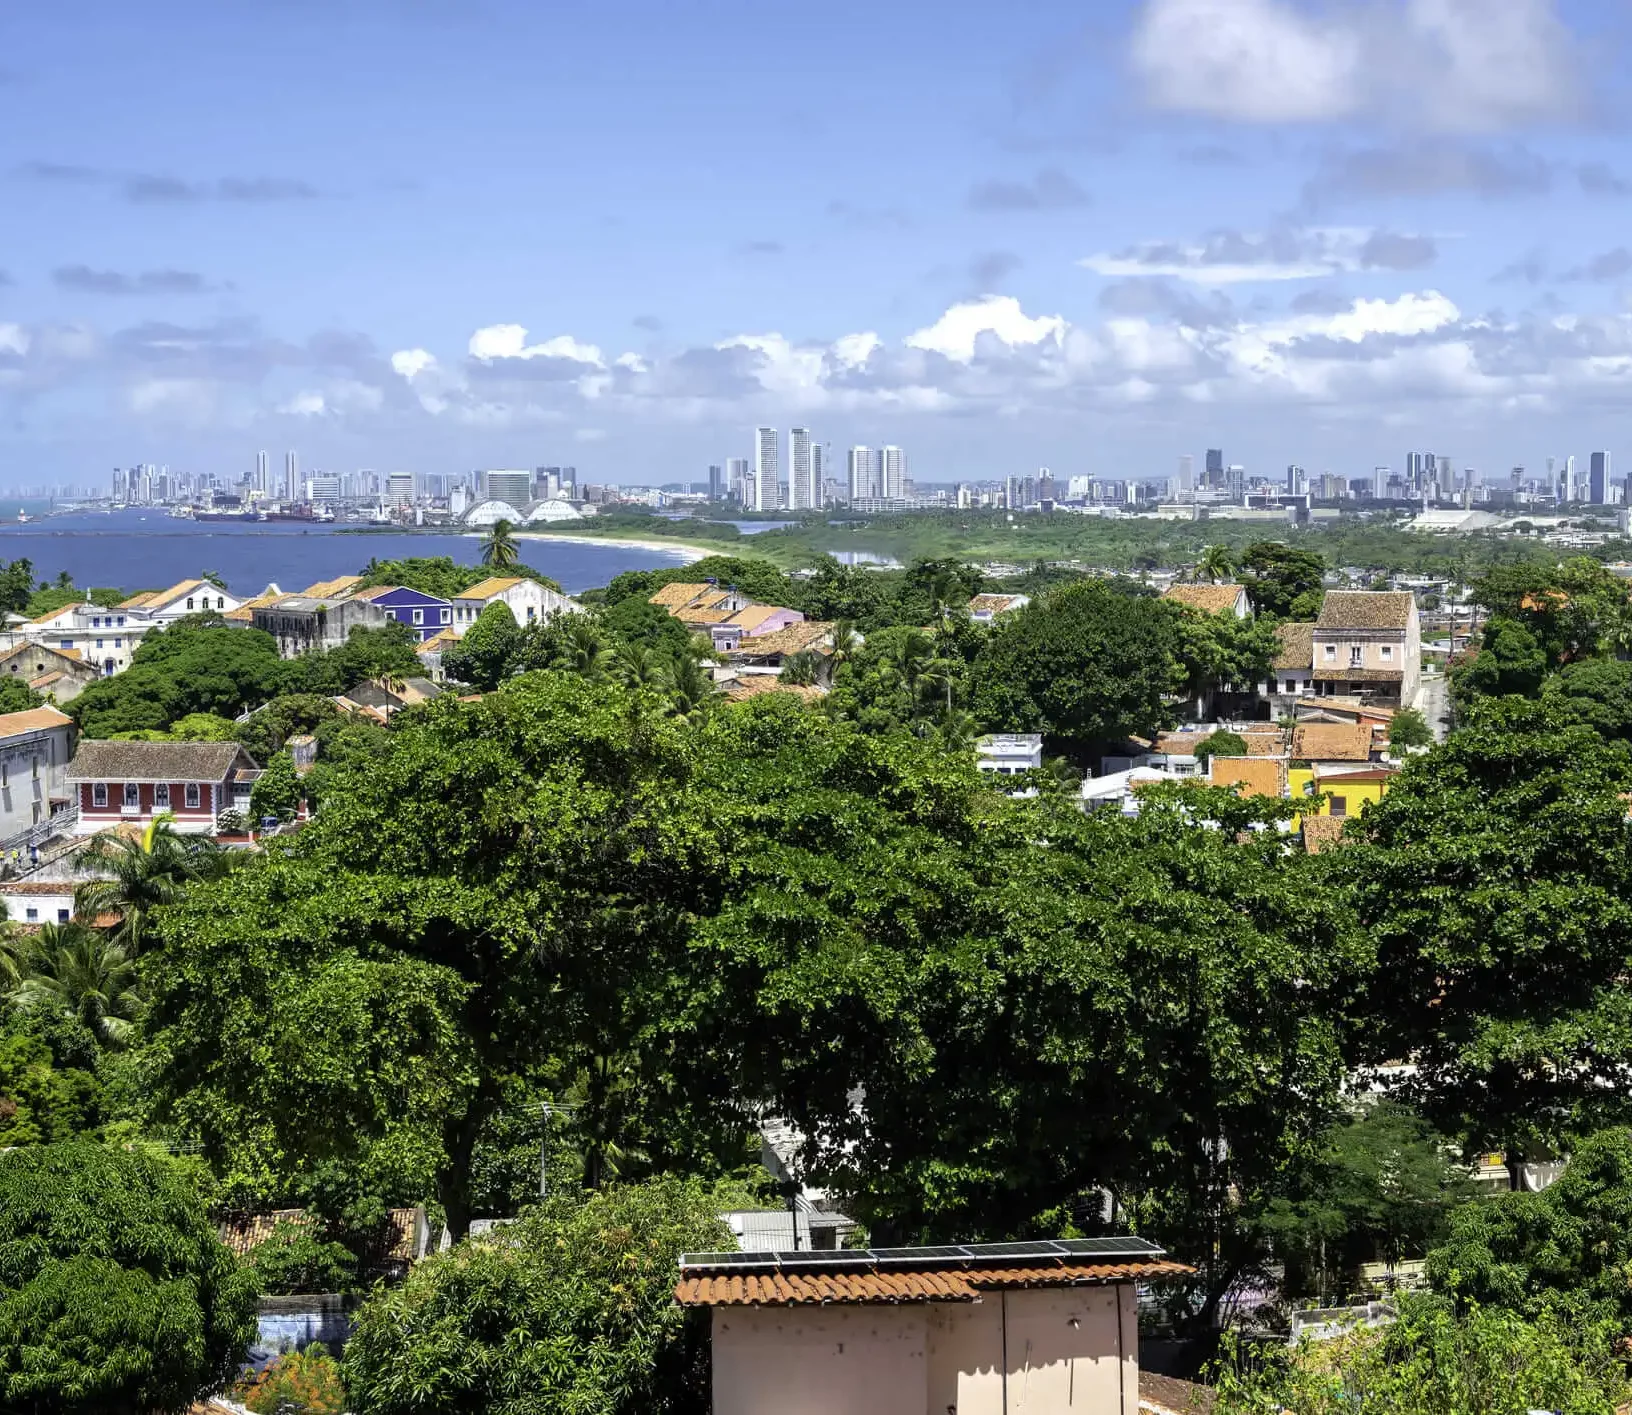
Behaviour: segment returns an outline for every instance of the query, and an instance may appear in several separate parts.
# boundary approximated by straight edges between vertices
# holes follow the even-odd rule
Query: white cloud
[[[528,330],[518,324],[501,324],[478,329],[469,340],[468,351],[473,358],[484,360],[549,358],[568,360],[598,367],[605,366],[601,350],[594,345],[582,344],[569,335],[559,335],[539,344],[529,346],[526,342]]]
[[[29,332],[22,325],[14,323],[0,323],[0,350],[22,356],[27,353],[31,343]]]
[[[277,412],[285,415],[306,417],[319,416],[327,412],[327,406],[324,396],[318,391],[302,391],[278,406]]]
[[[416,376],[436,367],[437,361],[432,354],[421,348],[414,348],[393,353],[390,360],[393,371],[411,382]]]
[[[979,300],[958,304],[948,310],[932,325],[907,336],[905,343],[910,347],[942,354],[946,358],[966,364],[973,362],[981,335],[989,335],[1011,347],[1039,345],[1045,341],[1059,341],[1065,333],[1066,322],[1058,316],[1027,317],[1016,298],[1004,296],[989,296]]]
[[[837,362],[846,367],[860,367],[865,365],[875,351],[882,347],[883,341],[874,331],[843,335],[832,344],[832,354]]]
[[[577,442],[586,444],[604,441],[608,434],[602,429],[586,427],[576,429],[573,435]]]
[[[1154,106],[1247,123],[1319,123],[1369,116],[1400,125],[1444,131],[1484,131],[1576,112],[1584,83],[1576,73],[1575,45],[1551,0],[1363,0],[1337,9],[1308,7],[1297,0],[1146,0],[1129,49],[1131,65]]]
[[[1437,256],[1437,242],[1431,237],[1352,227],[1284,228],[1267,233],[1244,233],[1228,229],[1215,231],[1199,243],[1147,242],[1118,252],[1089,255],[1077,263],[1103,276],[1117,278],[1167,277],[1206,286],[1246,283],[1299,281],[1373,270],[1397,271],[1431,265]]]

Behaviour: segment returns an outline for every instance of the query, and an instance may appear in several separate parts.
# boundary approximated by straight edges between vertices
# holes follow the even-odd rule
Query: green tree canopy
[[[1506,698],[1486,705],[1441,747],[1405,766],[1382,801],[1367,809],[1353,844],[1327,856],[1376,944],[1377,962],[1357,1039],[1357,1060],[1411,1059],[1417,1072],[1407,1088],[1432,1124],[1474,1147],[1522,1152],[1528,1142],[1555,1143],[1626,1113],[1621,1070],[1632,1062],[1632,1018],[1627,1013],[1625,979],[1632,964],[1632,878],[1626,796],[1632,777],[1628,752],[1543,706]]]
[[[1396,712],[1390,721],[1388,739],[1390,747],[1396,750],[1432,746],[1435,740],[1432,728],[1421,711],[1407,707]]]
[[[973,712],[989,731],[1045,732],[1069,752],[1087,752],[1092,746],[1131,733],[1150,733],[1163,722],[1166,712],[1163,698],[1172,681],[1177,644],[1173,617],[1158,601],[1121,594],[1096,580],[1067,587],[1008,615],[993,631],[972,672]]]
[[[32,1146],[0,1154],[0,1404],[9,1410],[58,1412],[63,1415],[177,1415],[203,1396],[225,1388],[254,1334],[254,1281],[220,1242],[196,1194],[169,1161],[143,1150],[117,1150],[83,1142]]]
[[[1248,745],[1245,739],[1238,734],[1224,729],[1218,729],[1196,745],[1194,754],[1198,761],[1205,763],[1215,756],[1232,757],[1245,757],[1248,753]]]
[[[271,758],[260,777],[255,780],[251,790],[250,810],[253,825],[266,818],[273,818],[285,822],[293,820],[299,812],[302,793],[300,780],[289,752],[280,752]]]
[[[487,605],[459,642],[443,653],[443,672],[456,682],[467,684],[480,692],[491,692],[514,671],[523,643],[524,632],[518,625],[508,604],[499,599]]]
[[[421,1263],[401,1286],[379,1292],[363,1306],[343,1360],[346,1385],[356,1415],[417,1415],[428,1410],[539,1412],[569,1410],[587,1415],[675,1415],[707,1408],[707,1331],[676,1306],[672,1296],[679,1253],[729,1247],[730,1237],[710,1193],[695,1183],[666,1180],[551,1200],[505,1228]]]
[[[1274,541],[1259,541],[1247,546],[1241,555],[1242,580],[1257,611],[1277,619],[1312,620],[1319,613],[1326,562],[1323,556],[1317,552]]]

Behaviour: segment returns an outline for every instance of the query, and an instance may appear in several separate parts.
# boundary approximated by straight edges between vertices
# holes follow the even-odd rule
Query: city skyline
[[[1303,0],[1116,0],[1085,15],[1055,0],[999,17],[971,0],[874,8],[843,0],[817,26],[794,14],[683,13],[642,0],[614,14],[496,0],[478,11],[358,0],[341,23],[310,7],[207,7],[171,0],[141,13],[91,0],[71,15],[36,6],[8,17],[0,125],[33,136],[0,170],[9,222],[0,243],[0,485],[89,482],[139,448],[148,459],[237,478],[243,448],[301,446],[310,467],[409,465],[427,473],[579,455],[604,481],[642,484],[707,468],[747,425],[821,429],[820,448],[907,446],[937,481],[1019,474],[1170,474],[1174,457],[1223,442],[1249,470],[1299,465],[1357,477],[1410,445],[1453,446],[1473,466],[1528,465],[1612,445],[1632,350],[1632,252],[1618,230],[1632,190],[1613,75],[1627,39],[1608,0],[1362,0],[1334,9]],[[776,83],[774,56],[790,51],[879,85],[865,112]],[[131,74],[142,75],[142,103],[120,101]],[[235,98],[277,92],[276,113]]]

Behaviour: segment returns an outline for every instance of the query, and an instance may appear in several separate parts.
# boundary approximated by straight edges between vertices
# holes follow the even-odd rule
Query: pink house
[[[77,834],[91,834],[122,825],[148,826],[159,814],[170,813],[176,831],[195,833],[213,833],[217,816],[233,803],[233,781],[238,772],[255,770],[255,764],[240,745],[230,742],[170,742],[82,741],[66,775],[79,809]]]
[[[805,615],[801,612],[781,607],[755,604],[742,609],[725,622],[727,626],[738,629],[743,637],[755,638],[773,633],[805,620]]]

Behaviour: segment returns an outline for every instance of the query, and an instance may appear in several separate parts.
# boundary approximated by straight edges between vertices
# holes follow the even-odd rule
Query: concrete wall
[[[1137,1415],[1137,1321],[1133,1288],[1125,1286],[991,1292],[974,1304],[760,1308],[716,1308],[713,1315],[714,1415]]]

